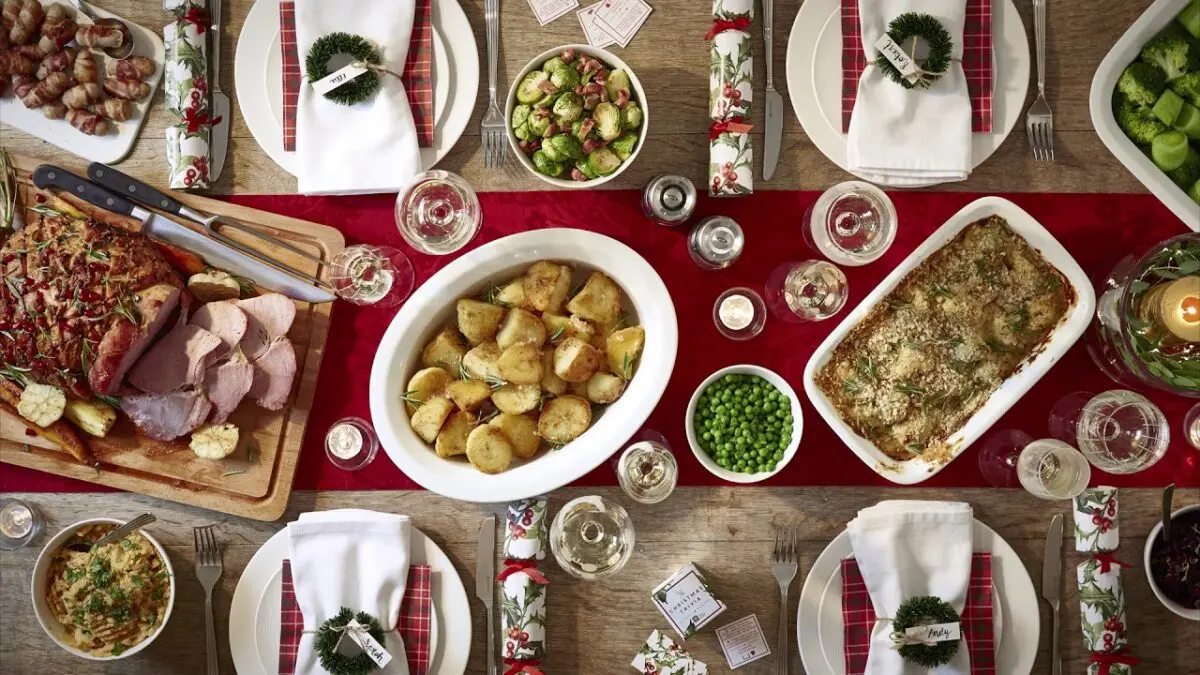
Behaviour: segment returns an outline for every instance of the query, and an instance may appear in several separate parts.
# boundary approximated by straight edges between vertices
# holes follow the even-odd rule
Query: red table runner
[[[672,229],[650,224],[640,212],[640,193],[633,191],[552,192],[479,194],[485,222],[468,250],[519,231],[554,226],[582,227],[612,236],[635,248],[661,274],[673,297],[680,323],[679,355],[667,391],[645,425],[665,434],[679,459],[682,485],[723,485],[702,467],[689,450],[683,428],[684,411],[694,389],[714,370],[734,363],[757,363],[776,371],[802,393],[802,373],[808,358],[839,320],[942,223],[980,194],[892,191],[901,224],[894,245],[882,259],[865,267],[847,268],[851,300],[839,316],[825,322],[795,326],[769,318],[763,334],[742,344],[722,338],[712,323],[712,302],[728,287],[743,285],[761,289],[772,269],[782,262],[818,257],[802,242],[799,218],[819,193],[766,191],[744,199],[720,201],[700,195],[696,218],[720,212],[741,223],[748,239],[743,257],[727,270],[703,271],[691,262],[686,247],[687,227]],[[334,309],[322,367],[294,489],[408,489],[420,487],[396,468],[383,451],[369,469],[351,473],[336,469],[324,458],[323,437],[332,422],[349,414],[369,419],[368,381],[375,348],[396,311],[357,307],[340,301]],[[1150,195],[1005,194],[1047,227],[1092,277],[1106,274],[1128,252],[1140,253],[1156,242],[1187,231],[1179,220]],[[394,195],[352,197],[236,196],[229,201],[340,228],[349,244],[368,242],[399,247],[412,259],[418,284],[456,257],[420,255],[403,243],[393,221]],[[805,399],[803,437],[798,454],[783,472],[760,485],[890,485],[845,447]],[[1017,428],[1037,438],[1048,436],[1048,412],[1059,398],[1074,391],[1099,391],[1118,388],[1093,365],[1081,341],[993,427],[993,431]],[[1154,488],[1174,481],[1183,486],[1200,486],[1200,453],[1191,450],[1182,438],[1180,425],[1193,400],[1156,392],[1144,392],[1167,413],[1173,440],[1167,456],[1148,471],[1122,477],[1095,472],[1093,484]],[[0,491],[92,491],[99,486],[0,464]],[[922,486],[987,487],[978,468],[978,443]],[[576,482],[582,485],[616,485],[614,470],[606,463]],[[614,453],[626,439],[614,439]]]

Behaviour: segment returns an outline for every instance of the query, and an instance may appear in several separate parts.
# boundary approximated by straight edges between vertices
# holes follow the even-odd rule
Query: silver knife
[[[783,106],[782,98],[773,85],[773,0],[763,0],[763,26],[766,57],[765,128],[765,140],[763,174],[763,180],[770,180],[774,174],[777,166],[780,151],[782,130]]]
[[[487,611],[487,650],[488,675],[496,675],[496,649],[493,608],[494,598],[496,521],[496,516],[492,515],[483,519],[480,530],[477,553],[476,595],[483,603]]]
[[[313,303],[331,302],[335,299],[334,295],[181,224],[143,208],[106,189],[58,167],[50,165],[40,165],[33,174],[33,181],[39,188],[58,187],[98,207],[137,219],[143,223],[142,233],[195,253],[212,266],[249,279],[259,285],[297,300]]]
[[[1059,640],[1060,626],[1059,610],[1060,606],[1060,587],[1062,571],[1063,527],[1063,516],[1059,514],[1053,517],[1046,538],[1042,580],[1042,596],[1052,608],[1053,625],[1051,666],[1053,675],[1061,675],[1062,669]]]
[[[231,120],[231,102],[229,96],[220,90],[220,66],[221,56],[220,45],[222,10],[222,0],[210,0],[211,24],[211,67],[210,80],[212,112],[211,117],[218,120],[211,130],[211,159],[209,169],[209,180],[213,182],[219,180],[226,158]]]

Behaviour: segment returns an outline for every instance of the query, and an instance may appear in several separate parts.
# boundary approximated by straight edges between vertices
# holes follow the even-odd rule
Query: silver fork
[[[503,167],[506,157],[507,135],[504,115],[501,111],[497,101],[497,80],[499,37],[499,0],[485,0],[485,16],[488,57],[489,107],[481,126],[481,136],[485,168],[494,169]]]
[[[789,671],[788,645],[789,641],[787,600],[789,588],[798,571],[798,557],[796,543],[796,533],[794,528],[785,528],[776,533],[775,545],[772,562],[772,572],[779,585],[781,594],[779,634],[776,651],[777,659],[777,675],[786,675]]]
[[[207,675],[218,675],[219,668],[212,600],[213,589],[223,573],[221,553],[212,530],[212,526],[194,527],[195,565],[196,575],[206,594],[206,623]]]
[[[1027,113],[1026,127],[1029,140],[1036,161],[1054,161],[1053,123],[1052,111],[1045,97],[1045,66],[1046,62],[1045,45],[1047,0],[1033,0],[1038,76],[1038,97]]]

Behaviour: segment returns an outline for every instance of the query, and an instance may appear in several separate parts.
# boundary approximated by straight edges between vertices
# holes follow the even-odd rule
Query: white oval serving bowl
[[[798,396],[792,387],[782,377],[770,370],[756,365],[746,364],[739,364],[720,369],[704,380],[694,392],[689,402],[685,417],[686,433],[689,446],[697,459],[709,472],[726,481],[743,484],[760,482],[780,473],[795,456],[802,436],[803,426],[803,415]],[[729,470],[721,467],[700,446],[693,428],[694,415],[701,393],[712,383],[727,374],[755,375],[761,377],[775,387],[788,398],[793,419],[792,437],[774,471],[761,473],[748,474]]]
[[[1162,529],[1162,523],[1158,522],[1148,535],[1143,552],[1143,566],[1146,577],[1152,592],[1162,605],[1176,615],[1192,621],[1200,621],[1200,609],[1189,609],[1170,599],[1159,589],[1151,568],[1151,561],[1152,547]],[[1178,509],[1171,514],[1172,520],[1183,513],[1200,510],[1200,504],[1195,504]]]
[[[560,188],[573,189],[593,188],[610,181],[625,171],[636,159],[644,144],[649,125],[649,114],[646,94],[636,74],[623,60],[607,50],[582,44],[567,44],[547,50],[526,64],[512,81],[505,103],[504,113],[506,134],[511,151],[521,165],[531,174],[545,182]],[[568,49],[597,58],[608,67],[625,70],[629,75],[635,99],[643,111],[643,120],[639,130],[639,138],[632,154],[612,174],[585,181],[576,181],[569,178],[558,178],[545,175],[535,169],[531,159],[521,151],[511,125],[511,113],[516,104],[516,89],[529,72],[540,69],[544,62],[555,56],[559,56]]]
[[[166,551],[157,540],[143,530],[137,531],[150,542],[162,560],[169,577],[169,594],[162,621],[152,634],[140,643],[115,656],[96,656],[70,646],[61,638],[65,631],[49,607],[44,592],[48,570],[54,556],[81,527],[97,524],[108,524],[123,525],[125,521],[112,518],[93,518],[80,521],[66,527],[46,543],[36,560],[31,586],[32,601],[35,615],[44,632],[63,650],[73,655],[87,660],[104,662],[125,659],[142,651],[157,639],[171,618],[176,597],[176,580],[172,565]]]
[[[558,228],[531,231],[505,237],[470,252],[446,266],[415,291],[392,320],[379,345],[371,370],[369,390],[371,417],[384,451],[401,471],[428,490],[455,499],[472,502],[506,502],[543,494],[573,481],[602,463],[641,427],[662,396],[674,366],[678,343],[678,328],[674,306],[667,288],[655,270],[635,251],[610,237],[581,230]],[[495,476],[481,473],[463,459],[443,459],[411,429],[407,412],[400,397],[411,375],[420,367],[421,348],[443,327],[453,325],[456,299],[477,295],[491,284],[517,277],[538,260],[557,260],[575,266],[577,274],[598,270],[612,278],[624,291],[624,307],[646,331],[646,343],[636,371],[620,399],[596,416],[589,430],[556,452],[544,452]]]

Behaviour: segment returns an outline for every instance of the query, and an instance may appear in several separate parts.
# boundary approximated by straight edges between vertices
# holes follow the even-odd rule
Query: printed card
[[[730,668],[734,669],[769,655],[771,652],[756,616],[753,614],[717,629],[716,634]]]
[[[598,2],[577,11],[577,16],[585,36],[589,44],[594,47],[603,48],[617,43],[616,39],[596,23],[596,13],[602,3]]]
[[[613,36],[622,47],[627,46],[650,15],[652,8],[643,0],[602,0],[596,15],[596,21],[600,27]]]
[[[544,26],[569,12],[579,6],[578,0],[527,0],[530,7],[541,26]]]

